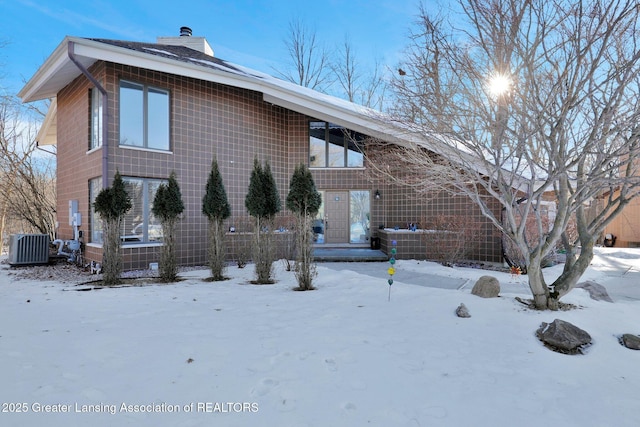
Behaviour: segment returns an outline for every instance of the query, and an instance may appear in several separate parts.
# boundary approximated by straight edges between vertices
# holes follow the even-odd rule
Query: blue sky
[[[159,36],[178,36],[180,26],[191,26],[194,36],[205,36],[218,57],[274,75],[273,67],[283,68],[288,59],[284,41],[288,33],[288,24],[294,19],[301,19],[307,27],[315,29],[318,39],[332,49],[348,38],[360,62],[365,66],[373,63],[374,58],[393,69],[399,60],[401,51],[408,41],[407,35],[418,11],[419,0],[317,0],[310,2],[303,0],[172,0],[112,0],[0,0],[0,40],[6,44],[0,48],[1,74],[0,85],[9,94],[16,94],[66,35],[152,42]]]

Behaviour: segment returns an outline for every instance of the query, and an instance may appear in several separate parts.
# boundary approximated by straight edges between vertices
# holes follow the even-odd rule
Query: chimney
[[[176,46],[184,46],[193,49],[210,56],[214,56],[214,52],[204,37],[193,37],[191,28],[186,26],[182,26],[178,37],[157,37],[157,44]]]

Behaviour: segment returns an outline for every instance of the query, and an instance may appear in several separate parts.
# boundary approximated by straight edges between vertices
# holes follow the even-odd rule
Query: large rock
[[[462,303],[457,307],[456,311],[456,315],[459,317],[464,318],[470,318],[471,316],[467,308],[464,303]]]
[[[477,281],[472,289],[471,293],[478,296],[485,298],[494,298],[499,296],[500,290],[500,285],[498,279],[492,276],[485,275],[480,277]]]
[[[542,323],[536,334],[540,340],[552,350],[567,354],[573,354],[582,353],[582,348],[591,343],[592,339],[590,335],[585,331],[568,322],[556,318],[551,324]]]
[[[579,283],[574,287],[578,288],[582,288],[586,290],[589,294],[592,299],[602,301],[613,302],[613,301],[608,294],[606,288],[596,282],[592,281],[588,281]]]
[[[621,339],[621,343],[626,347],[630,349],[636,350],[640,350],[640,336],[635,335],[631,334],[624,334]]]

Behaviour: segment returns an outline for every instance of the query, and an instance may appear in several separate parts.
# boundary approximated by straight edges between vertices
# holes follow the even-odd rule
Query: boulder
[[[500,284],[497,278],[490,276],[486,275],[480,277],[477,281],[472,289],[471,294],[479,296],[483,298],[494,298],[499,296],[500,290]]]
[[[470,318],[471,316],[467,308],[464,303],[462,303],[457,307],[456,311],[456,315],[459,317],[464,318]]]
[[[636,350],[640,350],[640,336],[635,335],[631,334],[624,334],[621,339],[621,343],[626,347],[630,349]]]
[[[575,354],[582,353],[582,348],[591,343],[592,339],[590,335],[585,331],[568,322],[556,318],[551,324],[543,322],[536,333],[537,337],[548,347],[557,352],[568,354]]]
[[[589,294],[592,299],[600,301],[613,302],[613,301],[608,294],[606,288],[596,282],[592,281],[588,281],[579,283],[574,287],[578,288],[582,288],[586,290]]]

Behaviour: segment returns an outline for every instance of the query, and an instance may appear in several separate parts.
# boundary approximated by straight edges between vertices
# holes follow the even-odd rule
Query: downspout
[[[68,41],[68,55],[70,59],[78,68],[102,94],[102,163],[102,184],[103,188],[108,188],[108,130],[109,126],[108,113],[108,96],[107,92],[94,76],[79,62],[75,56],[74,48],[75,44],[73,41]]]

